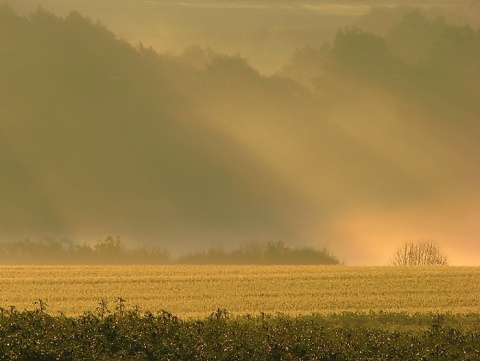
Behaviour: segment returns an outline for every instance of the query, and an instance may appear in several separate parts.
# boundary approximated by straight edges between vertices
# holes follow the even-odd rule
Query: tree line
[[[167,264],[228,265],[267,264],[276,265],[287,264],[308,265],[336,265],[341,264],[340,260],[326,249],[316,249],[312,247],[291,247],[280,241],[263,244],[251,244],[231,250],[215,247],[204,250],[186,253],[177,257],[172,257],[168,249],[156,247],[125,247],[119,237],[115,238],[110,236],[91,245],[85,243],[81,244],[66,240],[56,240],[49,238],[45,238],[39,241],[24,240],[15,242],[0,242],[0,264],[147,264],[169,265]],[[448,265],[448,258],[436,242],[429,240],[407,241],[396,248],[391,261],[392,266],[429,266]]]
[[[156,264],[160,265],[177,264],[228,264],[232,265],[239,264],[318,264],[333,265],[341,263],[338,258],[329,253],[327,249],[317,249],[309,247],[290,247],[281,242],[270,242],[264,245],[253,244],[228,251],[221,248],[211,248],[207,250],[192,252],[172,258],[168,250],[157,247],[125,247],[120,238],[108,237],[92,245],[75,243],[67,240],[56,240],[48,238],[38,241],[23,240],[16,242],[0,242],[0,264],[30,264],[34,265],[51,264],[61,264],[65,265],[74,264]]]

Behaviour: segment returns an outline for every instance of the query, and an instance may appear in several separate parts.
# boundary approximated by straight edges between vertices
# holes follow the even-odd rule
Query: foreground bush
[[[225,360],[478,360],[480,356],[480,330],[457,330],[445,324],[445,317],[441,315],[432,316],[429,327],[412,331],[402,328],[395,330],[370,325],[349,325],[349,319],[356,318],[355,314],[344,315],[342,323],[330,324],[324,316],[308,316],[296,317],[259,315],[230,318],[225,310],[219,309],[204,320],[182,320],[165,311],[154,314],[149,312],[141,313],[138,309],[126,310],[121,299],[115,312],[110,312],[103,302],[96,313],[87,313],[79,317],[53,316],[46,313],[44,305],[40,302],[38,311],[17,311],[14,307],[0,312],[0,360]],[[409,317],[384,314],[380,317]]]

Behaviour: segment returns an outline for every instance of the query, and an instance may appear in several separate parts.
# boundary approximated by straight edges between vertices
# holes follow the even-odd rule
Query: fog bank
[[[220,246],[228,249],[251,243],[281,242],[325,248],[346,264],[387,264],[396,247],[407,240],[434,239],[443,247],[452,264],[479,265],[480,151],[477,144],[480,133],[480,32],[469,14],[479,10],[477,1],[453,5],[446,2],[414,9],[408,6],[375,8],[331,4],[331,8],[284,2],[285,8],[268,2],[231,2],[228,7],[197,2],[136,2],[123,0],[113,13],[108,1],[75,3],[78,11],[71,12],[72,2],[45,2],[44,9],[31,9],[33,3],[27,1],[0,7],[0,186],[1,190],[0,233],[3,240],[50,237],[85,241],[120,236],[129,242],[167,247],[174,253]],[[222,25],[214,31],[207,24]],[[390,22],[380,25],[379,17]],[[225,17],[234,12],[238,18]]]

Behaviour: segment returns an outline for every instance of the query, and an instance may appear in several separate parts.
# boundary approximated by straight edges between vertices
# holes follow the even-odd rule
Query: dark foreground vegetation
[[[103,301],[95,313],[86,313],[80,317],[52,316],[46,312],[45,305],[40,300],[37,311],[17,311],[14,307],[0,312],[0,360],[233,360],[449,360],[480,360],[480,315],[461,316],[425,314],[421,315],[391,314],[382,313],[366,315],[349,313],[339,315],[321,316],[317,315],[293,317],[282,315],[271,316],[263,314],[256,316],[230,317],[226,310],[219,309],[203,320],[183,320],[165,311],[154,314],[136,309],[126,309],[124,301],[120,299],[115,311],[111,313]]]
[[[78,244],[66,240],[58,241],[49,238],[38,241],[25,240],[17,242],[0,242],[0,264],[14,265],[25,264],[59,264],[63,265],[74,264],[210,264],[307,264],[328,265],[339,264],[339,260],[325,249],[319,250],[307,247],[297,248],[292,248],[281,242],[271,243],[264,245],[254,244],[230,251],[215,247],[205,251],[192,252],[176,258],[172,258],[166,249],[155,247],[148,248],[144,247],[128,248],[124,246],[119,238],[108,237],[104,240],[97,241],[94,245]]]

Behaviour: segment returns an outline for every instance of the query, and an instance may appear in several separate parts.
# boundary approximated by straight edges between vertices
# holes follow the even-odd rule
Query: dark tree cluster
[[[282,242],[268,242],[266,246],[254,245],[245,246],[235,250],[229,251],[213,248],[207,251],[192,253],[186,255],[179,258],[177,262],[185,264],[247,264],[298,265],[333,265],[340,264],[338,258],[330,254],[326,248],[320,250],[309,247],[298,247],[296,248],[287,246]]]
[[[129,249],[124,246],[119,238],[107,237],[106,239],[99,241],[92,245],[84,244],[79,244],[66,240],[58,241],[51,239],[44,239],[40,241],[34,241],[26,240],[15,242],[4,242],[0,243],[0,264],[7,265],[16,265],[20,264],[33,265],[51,264],[52,265],[64,265],[77,264],[81,265],[98,264],[167,264],[171,262],[168,251],[154,247],[150,248],[133,248]]]
[[[28,265],[49,264],[65,265],[72,264],[88,265],[93,264],[158,264],[162,265],[169,264],[230,264],[234,265],[241,264],[297,264],[306,265],[310,264],[325,265],[339,264],[339,260],[325,249],[321,250],[306,247],[300,248],[288,247],[281,242],[269,243],[265,246],[257,245],[252,245],[228,251],[214,248],[204,251],[193,252],[173,258],[167,250],[156,247],[125,247],[119,238],[107,237],[106,239],[98,241],[94,245],[79,244],[66,240],[58,241],[50,239],[46,239],[36,242],[25,240],[17,242],[6,242],[0,243],[0,264],[7,265],[30,264]]]

